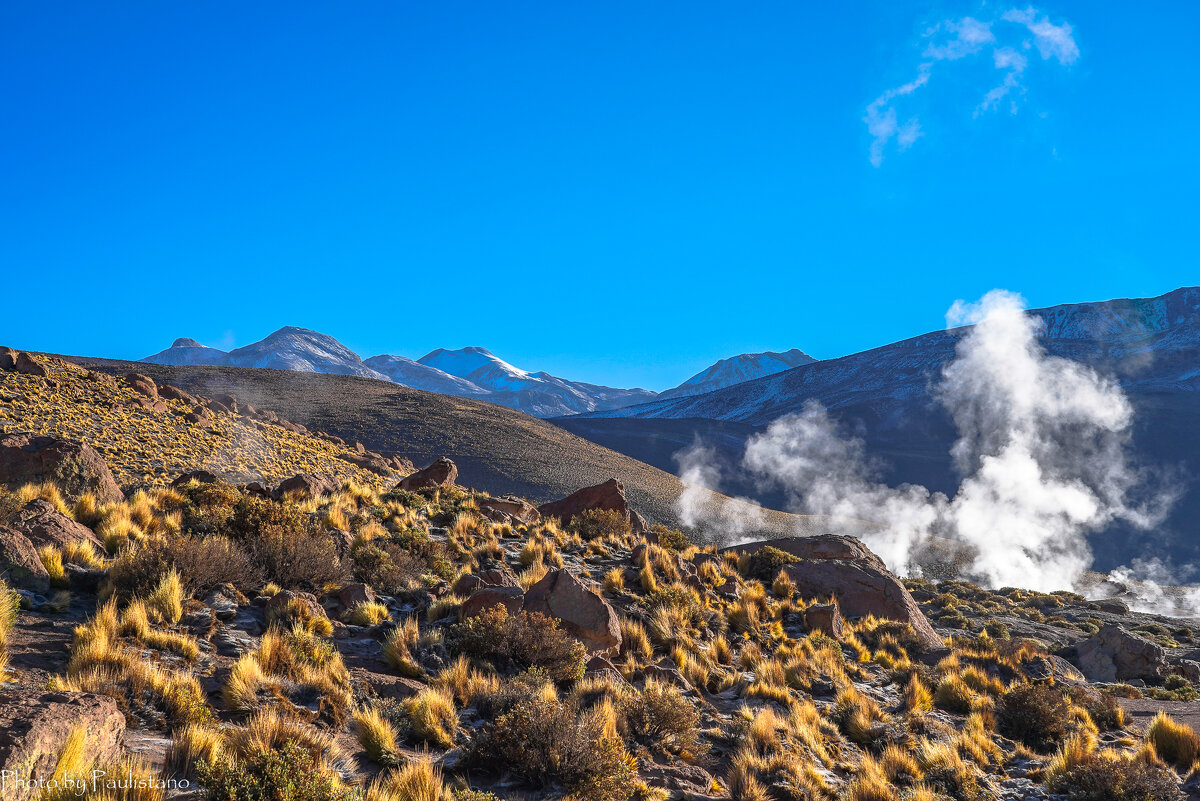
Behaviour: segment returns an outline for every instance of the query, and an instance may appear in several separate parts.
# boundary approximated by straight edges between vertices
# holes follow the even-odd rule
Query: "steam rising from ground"
[[[946,317],[950,325],[974,324],[958,342],[955,358],[946,366],[930,391],[949,412],[959,433],[951,453],[962,480],[952,497],[911,484],[892,489],[876,479],[861,440],[846,435],[820,404],[811,401],[801,413],[782,417],[748,442],[742,464],[766,485],[785,489],[793,511],[830,516],[836,526],[862,537],[897,573],[917,573],[923,549],[951,540],[966,563],[965,575],[986,586],[1018,586],[1047,591],[1075,587],[1093,560],[1085,535],[1118,519],[1146,528],[1161,520],[1171,498],[1146,507],[1133,499],[1143,478],[1126,456],[1134,410],[1118,384],[1084,365],[1047,354],[1036,339],[1038,320],[1025,314],[1021,297],[997,289],[975,304],[956,303]],[[697,487],[715,488],[720,476],[704,451],[695,449],[681,459],[683,481],[693,486],[680,501],[681,516],[693,526],[721,528],[740,510],[727,504],[705,515],[696,504]],[[754,525],[742,522],[731,533],[735,536]]]

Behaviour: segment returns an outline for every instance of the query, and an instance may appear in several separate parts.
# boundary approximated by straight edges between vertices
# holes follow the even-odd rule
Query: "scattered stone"
[[[184,390],[169,384],[164,384],[157,388],[159,395],[163,398],[183,401],[193,407],[199,405],[199,400],[194,396]]]
[[[14,433],[0,436],[0,483],[15,487],[28,483],[54,482],[60,491],[72,501],[85,492],[92,492],[101,503],[119,502],[125,498],[101,455],[89,445],[53,436],[42,436],[26,433]]]
[[[623,515],[628,520],[632,530],[636,533],[644,533],[647,529],[645,520],[628,505],[623,484],[617,478],[612,478],[600,484],[581,489],[562,499],[539,506],[538,511],[544,518],[556,517],[565,524],[570,522],[571,518],[587,510],[611,510]]]
[[[455,487],[457,481],[458,473],[457,467],[453,461],[446,457],[442,456],[425,468],[404,478],[396,485],[396,489],[410,491],[430,490]]]
[[[371,603],[375,602],[376,596],[371,587],[362,583],[351,583],[342,588],[338,593],[338,600],[346,609],[351,609],[362,604]]]
[[[264,610],[268,621],[278,618],[287,618],[299,610],[303,610],[300,614],[307,619],[320,618],[327,618],[326,612],[312,593],[283,590],[271,598],[267,603]]]
[[[1094,601],[1101,611],[1120,616],[1128,616],[1130,609],[1126,603],[1118,599],[1111,598]]]
[[[114,699],[103,696],[83,693],[53,692],[30,689],[0,690],[0,770],[6,778],[3,794],[4,801],[27,801],[35,795],[31,780],[50,778],[53,773],[63,745],[74,728],[81,728],[86,736],[85,755],[103,763],[113,761],[120,755],[125,726],[125,717]]]
[[[221,478],[212,472],[205,470],[196,470],[187,472],[182,474],[172,481],[172,486],[176,487],[183,486],[194,480],[200,483],[209,484],[223,483]]]
[[[566,570],[557,569],[550,571],[525,594],[523,610],[532,613],[537,612],[558,620],[566,631],[583,643],[589,652],[606,654],[619,648],[622,641],[618,616],[606,600]]]
[[[224,621],[232,620],[237,616],[239,608],[238,594],[235,589],[230,593],[225,592],[226,588],[222,587],[213,590],[204,598],[203,603],[212,610],[217,619]]]

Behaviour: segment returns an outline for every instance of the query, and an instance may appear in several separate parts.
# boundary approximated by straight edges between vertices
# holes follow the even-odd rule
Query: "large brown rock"
[[[429,490],[454,487],[457,481],[458,473],[457,467],[453,461],[443,455],[425,468],[414,473],[404,478],[396,485],[396,489],[411,491]]]
[[[275,491],[276,499],[289,495],[312,498],[317,498],[335,492],[338,488],[335,482],[323,476],[316,476],[308,474],[299,474],[285,480],[279,484]]]
[[[34,546],[26,536],[16,529],[0,526],[0,577],[12,585],[36,592],[46,592],[50,588],[49,576]]]
[[[153,379],[145,375],[131,372],[126,376],[126,380],[130,387],[135,391],[149,398],[156,399],[159,397],[158,389]]]
[[[27,483],[54,482],[63,494],[73,499],[86,492],[91,492],[103,503],[122,501],[124,497],[105,461],[97,451],[87,444],[51,436],[41,436],[25,433],[12,433],[0,437],[0,483],[15,487]]]
[[[199,405],[200,401],[196,397],[185,391],[173,385],[165,384],[158,387],[158,394],[163,398],[183,401],[194,407]]]
[[[477,616],[487,609],[499,605],[504,605],[510,614],[515,614],[522,610],[524,594],[520,587],[506,586],[489,586],[478,589],[467,598],[460,607],[459,612],[460,619],[464,620]]]
[[[644,533],[648,529],[643,518],[628,505],[623,484],[617,478],[612,478],[600,484],[581,489],[562,499],[539,506],[538,510],[544,518],[555,517],[568,524],[572,517],[588,510],[611,510],[622,514],[629,522],[632,530],[637,533]]]
[[[842,614],[852,619],[869,615],[910,624],[921,646],[927,650],[944,647],[944,643],[898,578],[886,569],[882,561],[859,541],[850,537],[824,535],[810,538],[792,538],[747,544],[737,547],[738,551],[753,552],[767,544],[801,558],[801,562],[787,565],[783,568],[802,596],[829,596],[835,598]]]
[[[494,522],[503,523],[534,525],[540,522],[541,516],[537,508],[523,499],[513,496],[505,496],[496,498],[481,498],[476,501],[480,512],[486,517]]]
[[[0,370],[9,371],[15,370],[16,364],[16,360],[18,355],[16,351],[9,347],[0,347]]]
[[[1147,681],[1157,680],[1168,672],[1165,650],[1159,645],[1128,631],[1117,625],[1108,624],[1094,635],[1075,646],[1076,658],[1075,663],[1089,681],[1115,682],[1139,679]]]
[[[104,545],[92,530],[60,512],[48,501],[39,498],[31,501],[22,508],[12,526],[26,536],[35,548],[51,546],[61,549],[85,540],[102,551]]]
[[[559,569],[550,571],[526,592],[522,609],[529,613],[539,613],[558,620],[565,630],[581,642],[591,653],[606,653],[618,649],[622,641],[618,616],[610,605],[597,593],[583,584],[568,571]]]
[[[20,373],[41,377],[48,377],[48,370],[44,365],[30,354],[22,351],[18,353],[15,362],[15,370]]]
[[[28,782],[51,778],[63,745],[73,728],[82,728],[86,738],[83,754],[103,764],[115,761],[120,754],[125,728],[125,717],[112,698],[93,694],[45,691],[29,689],[0,690],[0,771],[4,771],[3,801],[27,801],[35,796],[36,791]]]

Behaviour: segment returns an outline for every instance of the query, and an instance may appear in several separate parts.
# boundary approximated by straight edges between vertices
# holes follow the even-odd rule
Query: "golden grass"
[[[61,551],[53,545],[46,545],[39,548],[37,552],[40,560],[48,575],[52,586],[62,588],[69,586],[69,581],[66,575]]]
[[[417,643],[420,636],[417,619],[413,617],[409,617],[389,632],[382,645],[383,654],[387,662],[395,668],[403,675],[415,678],[423,676],[425,672],[413,654],[413,650]]]
[[[494,674],[482,672],[472,667],[466,656],[460,655],[455,661],[438,673],[433,682],[433,686],[450,694],[458,704],[466,706],[483,697],[496,693],[500,687],[500,681]]]
[[[441,770],[433,765],[429,757],[422,757],[384,774],[377,779],[368,787],[364,801],[449,801],[453,797],[445,785]]]
[[[178,572],[173,567],[162,578],[157,586],[146,599],[146,607],[149,612],[156,622],[163,622],[173,625],[179,622],[182,615],[183,600],[184,596],[182,580]]]
[[[402,706],[410,724],[410,731],[413,737],[428,744],[443,748],[452,747],[458,727],[458,720],[453,698],[443,690],[427,688],[404,700]]]
[[[1151,744],[1160,758],[1180,770],[1188,770],[1200,756],[1200,734],[1190,727],[1177,721],[1160,711],[1147,729],[1145,738],[1147,743]]]
[[[352,717],[357,738],[370,760],[382,765],[392,765],[398,763],[400,751],[397,732],[392,724],[373,707],[354,711]]]
[[[390,619],[390,614],[386,605],[379,602],[366,602],[357,605],[348,611],[345,617],[345,622],[353,625],[364,626],[373,626]]]

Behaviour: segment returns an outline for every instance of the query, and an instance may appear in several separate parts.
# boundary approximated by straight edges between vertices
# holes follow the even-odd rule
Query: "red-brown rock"
[[[802,596],[830,596],[836,599],[842,614],[855,619],[869,615],[910,624],[923,648],[930,650],[944,645],[907,590],[873,553],[850,538],[827,535],[805,539],[814,541],[805,545],[797,544],[792,547],[804,552],[803,561],[783,567]],[[749,550],[762,544],[756,543],[741,549]],[[821,558],[832,554],[844,558]]]
[[[565,630],[585,645],[590,653],[606,653],[619,647],[622,641],[618,617],[612,607],[596,592],[586,586],[566,570],[551,570],[525,594],[523,610],[530,613],[539,613],[558,620]]]
[[[101,550],[103,546],[101,541],[92,530],[60,512],[49,502],[39,498],[31,501],[22,508],[12,526],[26,536],[35,548],[51,546],[61,549],[85,540]]]
[[[306,474],[299,474],[281,482],[274,492],[277,499],[289,495],[312,498],[317,498],[335,492],[338,488],[335,482],[325,477]]]
[[[454,487],[457,481],[458,473],[457,467],[453,461],[443,455],[430,465],[403,479],[396,485],[396,489],[411,491],[430,490]]]
[[[11,348],[7,347],[0,347],[0,370],[11,371],[15,370],[16,366],[17,352]]]
[[[23,533],[13,528],[0,526],[0,575],[11,585],[37,592],[46,592],[49,588],[49,576],[34,546]]]
[[[3,798],[7,801],[28,801],[37,792],[29,786],[30,780],[51,779],[63,745],[73,728],[81,728],[85,733],[86,741],[83,753],[103,764],[113,762],[120,754],[125,728],[125,717],[112,698],[93,694],[45,691],[29,689],[0,690],[0,770],[4,771]]]
[[[125,499],[102,456],[89,445],[51,436],[41,436],[25,433],[14,433],[0,436],[0,483],[15,487],[27,483],[54,482],[63,494],[74,500],[85,492],[92,492],[101,503],[118,502]]]
[[[623,484],[615,477],[601,484],[579,490],[565,498],[539,506],[538,510],[544,518],[556,517],[565,524],[573,517],[587,510],[611,510],[622,514],[629,522],[632,530],[636,533],[642,533],[648,529],[644,519],[628,505]]]
[[[157,399],[159,395],[157,386],[151,378],[145,375],[136,373],[129,373],[126,377],[126,381],[134,391],[140,394],[153,399]]]
[[[197,398],[184,390],[169,384],[165,384],[158,387],[158,394],[163,398],[183,401],[192,406],[196,406],[200,403]]]
[[[15,362],[15,370],[20,373],[41,377],[45,377],[49,374],[47,368],[30,354],[22,351],[18,353]]]
[[[807,608],[804,614],[805,624],[809,632],[822,632],[835,639],[841,639],[844,629],[844,622],[837,605],[830,602],[830,604],[815,604]]]
[[[483,515],[494,522],[516,524],[534,525],[540,522],[541,516],[537,508],[523,499],[513,496],[505,496],[496,498],[483,498],[477,499],[477,506]]]
[[[465,620],[476,616],[493,606],[504,605],[511,616],[521,611],[524,595],[520,587],[486,587],[476,590],[461,606],[459,612],[460,619]]]

